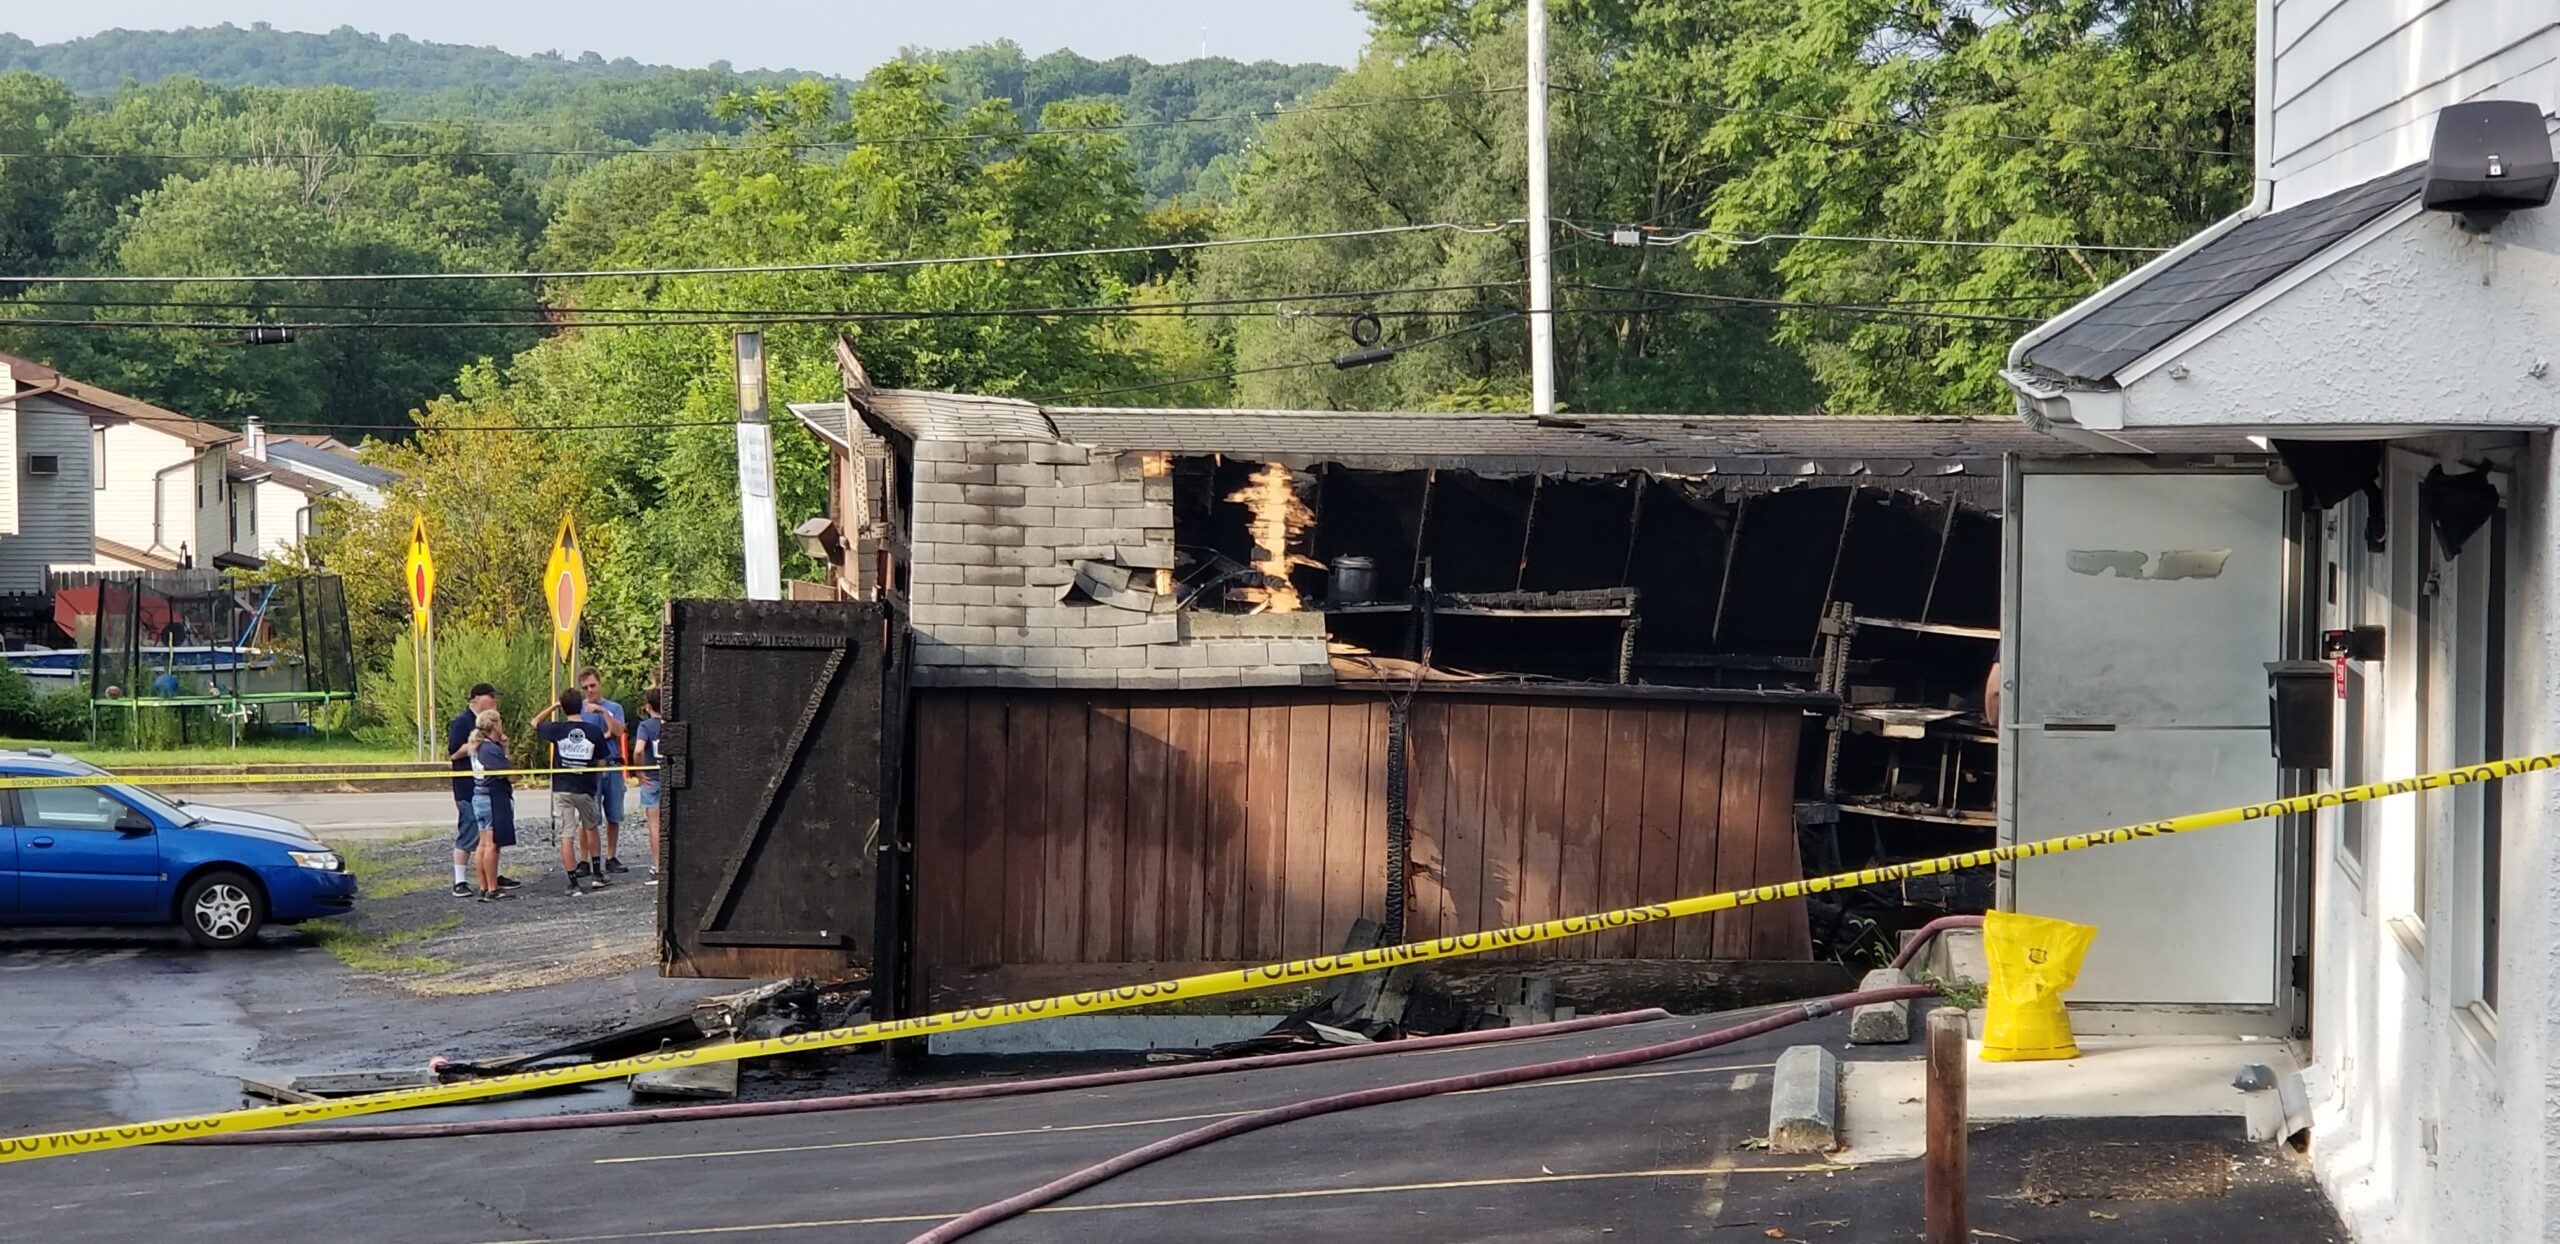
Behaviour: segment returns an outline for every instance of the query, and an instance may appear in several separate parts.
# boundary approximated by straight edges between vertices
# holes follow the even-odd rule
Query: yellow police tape
[[[42,788],[112,786],[147,787],[159,786],[188,787],[367,781],[441,781],[475,776],[469,769],[424,766],[410,771],[351,770],[310,773],[220,773],[123,775],[110,773],[56,776],[0,776],[0,790]],[[526,777],[566,774],[638,773],[656,770],[657,766],[607,765],[581,768],[534,768],[485,771],[487,776]]]
[[[2488,781],[2560,766],[2560,753],[2508,759],[2404,779],[1822,877],[1361,951],[781,1037],[659,1053],[424,1088],[399,1090],[327,1102],[260,1107],[214,1114],[0,1139],[0,1163],[474,1100],[533,1089],[615,1079],[654,1069],[855,1045],[1060,1016],[1122,1009],[1180,998],[1212,996],[1460,956],[1813,894],[2293,814],[2395,795]]]

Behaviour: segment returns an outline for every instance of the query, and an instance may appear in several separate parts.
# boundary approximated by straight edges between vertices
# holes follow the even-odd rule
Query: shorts
[[[477,823],[475,842],[479,830],[489,833],[495,846],[503,848],[516,845],[511,791],[503,788],[489,794],[474,795],[472,805]]]
[[[604,822],[618,827],[623,820],[626,801],[626,778],[621,772],[605,772],[597,775],[598,787],[597,798],[601,805]]]
[[[555,829],[565,841],[582,830],[599,828],[602,823],[601,809],[596,798],[588,794],[554,790],[552,794]]]
[[[453,842],[453,849],[468,853],[477,848],[481,819],[475,808],[476,797],[456,797],[457,827]]]
[[[660,806],[661,798],[661,787],[653,781],[639,785],[639,806],[644,809],[654,809]]]

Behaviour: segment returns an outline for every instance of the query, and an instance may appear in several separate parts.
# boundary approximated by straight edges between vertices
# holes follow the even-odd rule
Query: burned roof
[[[873,422],[912,441],[931,440],[985,441],[990,440],[1053,440],[1058,434],[1038,405],[1020,399],[955,393],[891,389],[870,391],[861,396],[859,406]]]
[[[1543,417],[1516,413],[1455,413],[1054,408],[1047,413],[1065,439],[1102,448],[1245,456],[1303,466],[1321,462],[1357,468],[1392,470],[1460,468],[1487,473],[1600,474],[1636,471],[1677,474],[1924,476],[1998,471],[1999,460],[2008,452],[2053,452],[2057,442],[2012,419],[1809,416],[1585,415]]]
[[[2245,223],[2190,254],[2157,269],[2137,283],[2028,349],[2025,361],[2035,369],[2085,383],[2107,383],[2119,371],[2418,195],[2426,171],[2423,163]]]

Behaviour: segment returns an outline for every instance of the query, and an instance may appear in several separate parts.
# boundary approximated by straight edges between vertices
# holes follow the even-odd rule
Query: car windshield
[[[118,784],[104,784],[102,787],[128,803],[162,820],[181,826],[189,826],[202,823],[203,818],[164,797],[142,788]]]

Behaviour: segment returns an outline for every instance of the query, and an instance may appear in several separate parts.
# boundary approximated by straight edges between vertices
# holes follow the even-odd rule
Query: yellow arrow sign
[[[429,545],[423,515],[413,517],[413,525],[405,562],[404,584],[413,608],[413,622],[423,628],[432,604],[436,575],[435,565]]]
[[[555,642],[559,661],[567,661],[572,654],[583,609],[588,597],[588,583],[573,518],[565,515],[544,571],[544,588],[555,624]]]

